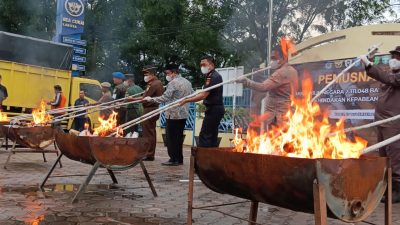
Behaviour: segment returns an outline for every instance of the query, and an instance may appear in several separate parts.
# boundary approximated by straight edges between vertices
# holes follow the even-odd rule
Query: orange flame
[[[295,44],[292,39],[291,39],[287,37],[281,37],[280,42],[281,47],[282,51],[283,54],[285,59],[287,60],[289,56],[289,51],[292,56],[293,56],[297,54],[297,50],[296,49]]]
[[[112,114],[110,114],[108,119],[106,120],[102,119],[104,118],[99,117],[98,120],[100,122],[100,126],[94,129],[94,133],[93,134],[97,136],[101,136],[103,137],[107,136],[112,133],[112,132],[117,126],[117,115],[119,114],[113,111]],[[123,130],[118,130],[117,128],[117,133],[119,133]]]
[[[303,81],[303,98],[295,99],[292,95],[291,105],[294,109],[293,113],[290,109],[284,117],[284,122],[278,127],[273,127],[268,131],[259,136],[254,130],[249,130],[245,141],[239,138],[236,130],[235,140],[232,141],[235,146],[235,150],[239,152],[245,152],[303,158],[328,158],[332,159],[359,158],[363,149],[367,146],[367,141],[359,137],[355,137],[355,141],[350,141],[347,137],[344,131],[344,118],[340,119],[335,125],[331,125],[328,120],[328,113],[322,113],[317,103],[311,103],[312,95],[312,83],[311,79],[307,78]],[[335,136],[329,134],[337,132]]]
[[[46,111],[46,102],[42,99],[40,103],[40,104],[39,108],[33,110],[32,114],[33,120],[31,124],[32,125],[46,125],[50,120],[51,119],[49,114]]]
[[[0,113],[0,121],[8,121],[8,117],[6,113],[3,113],[1,110]]]

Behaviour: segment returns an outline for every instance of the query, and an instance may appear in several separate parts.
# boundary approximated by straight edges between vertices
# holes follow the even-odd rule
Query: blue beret
[[[119,72],[113,72],[112,75],[114,78],[125,79],[125,75],[123,73]]]

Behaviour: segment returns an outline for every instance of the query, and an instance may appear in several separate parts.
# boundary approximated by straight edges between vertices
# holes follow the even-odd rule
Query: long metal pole
[[[329,83],[320,91],[312,98],[311,102],[313,102],[317,99],[331,86],[335,83],[336,83],[338,79],[342,76],[349,70],[358,63],[360,63],[361,60],[358,56],[355,61],[352,63],[346,68],[337,75],[335,79],[334,79]],[[370,51],[366,54],[370,54],[375,51],[376,51],[378,47],[379,47],[383,44],[382,43],[378,43],[380,44],[374,46],[370,48]]]
[[[235,82],[240,79],[246,77],[248,77],[255,74],[269,69],[271,67],[267,67],[258,70],[254,72],[248,73],[234,79],[225,81],[223,82],[198,91],[191,94],[175,101],[157,109],[139,117],[129,122],[120,125],[118,128],[122,129],[126,129],[153,117],[163,112],[179,105],[183,100],[188,99],[197,95],[201,93],[207,92],[227,84]],[[115,132],[110,135],[111,136],[116,134],[116,132]]]

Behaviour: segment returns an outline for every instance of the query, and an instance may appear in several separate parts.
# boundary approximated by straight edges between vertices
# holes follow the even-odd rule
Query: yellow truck
[[[71,72],[72,56],[73,48],[72,46],[5,32],[0,32],[0,74],[2,78],[1,84],[7,88],[8,93],[8,97],[3,103],[3,111],[12,116],[24,113],[31,113],[31,110],[38,107],[41,99],[48,101],[54,99],[55,94],[53,87],[57,84],[61,86],[64,94],[66,96],[68,105],[73,105],[75,101],[79,96],[79,91],[82,90],[86,92],[86,97],[90,103],[96,102],[101,96],[101,89],[99,81],[80,77],[72,77]],[[89,115],[92,127],[97,121],[98,113],[93,113]],[[71,121],[69,121],[69,128],[71,125]]]

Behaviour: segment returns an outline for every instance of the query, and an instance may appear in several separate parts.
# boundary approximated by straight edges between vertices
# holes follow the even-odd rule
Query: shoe
[[[142,160],[147,161],[153,161],[156,159],[154,157],[148,156]]]
[[[168,161],[167,162],[161,163],[161,165],[168,166],[176,166],[180,165],[178,162]]]

